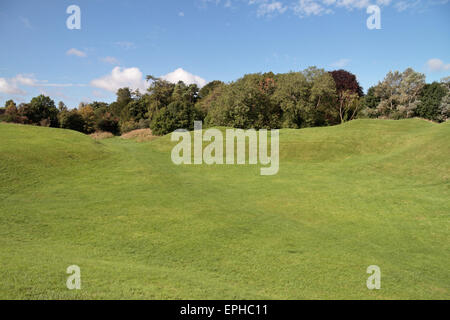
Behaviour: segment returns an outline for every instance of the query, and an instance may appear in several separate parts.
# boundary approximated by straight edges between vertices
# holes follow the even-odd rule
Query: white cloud
[[[78,50],[74,48],[69,49],[66,53],[68,55],[73,55],[79,57],[87,57],[87,54],[85,52]]]
[[[11,79],[0,78],[0,92],[13,95],[24,95],[27,93],[18,87],[16,82],[9,80]]]
[[[19,84],[27,86],[36,86],[38,81],[35,79],[33,75],[27,75],[19,74],[12,80]]]
[[[369,5],[376,5],[383,7],[392,6],[399,11],[402,11],[419,7],[427,7],[433,5],[443,5],[448,4],[450,0],[429,0],[425,1],[419,0],[238,0],[234,0],[233,4],[237,4],[242,1],[248,5],[256,5],[256,12],[258,16],[272,16],[276,14],[282,14],[286,12],[291,12],[300,17],[317,16],[334,13],[336,9],[344,9],[349,11],[366,9]],[[204,8],[209,4],[222,5],[225,7],[232,7],[232,1],[230,0],[196,0],[201,4],[200,7]]]
[[[323,5],[316,1],[312,0],[299,0],[296,5],[293,6],[293,9],[294,13],[300,17],[310,16],[311,15],[319,15],[332,13],[332,9],[326,8]],[[332,0],[326,0],[329,2],[335,2]]]
[[[83,87],[86,85],[84,84],[62,83],[49,83],[48,80],[37,80],[33,74],[19,74],[11,80],[14,82],[21,85],[33,87]]]
[[[336,2],[336,6],[340,7],[344,7],[351,10],[354,9],[363,9],[368,7],[371,3],[371,1],[369,0],[338,0],[333,2]],[[330,2],[332,1],[324,1],[326,2]]]
[[[108,63],[114,65],[119,65],[120,63],[116,58],[109,56],[99,59],[103,62]]]
[[[326,14],[332,14],[336,8],[343,8],[350,11],[357,9],[364,9],[375,2],[378,6],[387,6],[391,4],[391,0],[336,0],[298,0],[292,8],[293,12],[300,17],[314,16],[318,16]]]
[[[48,80],[39,80],[35,78],[33,74],[19,74],[14,77],[8,79],[4,78],[0,78],[0,92],[15,95],[25,95],[26,91],[19,86],[22,86],[38,88],[42,91],[46,87],[57,87],[61,88],[68,87],[84,87],[85,84],[59,83],[49,83]]]
[[[172,83],[179,83],[177,82],[182,81],[186,84],[196,84],[200,87],[202,87],[207,84],[206,80],[198,76],[192,74],[188,72],[181,68],[178,68],[178,69],[161,77],[161,79],[165,80]]]
[[[94,87],[103,89],[114,93],[120,88],[128,87],[132,90],[138,89],[142,92],[145,92],[148,87],[148,82],[143,78],[143,74],[137,67],[131,68],[127,68],[115,67],[110,74],[104,76],[100,78],[92,80],[90,84]]]
[[[178,16],[183,17],[185,16],[184,12],[180,12],[179,11]]]
[[[265,2],[260,4],[257,11],[257,15],[260,16],[271,16],[278,13],[279,14],[283,14],[288,8],[278,1],[276,1],[269,3]]]
[[[331,66],[331,67],[336,68],[343,68],[347,66],[348,66],[351,60],[350,59],[346,59],[344,58],[342,59],[341,59],[337,61],[332,63]]]
[[[442,60],[436,58],[428,60],[426,64],[429,71],[434,72],[440,72],[450,70],[450,64],[445,64]]]
[[[38,81],[35,79],[33,75],[27,75],[19,74],[12,78],[7,79],[3,78],[0,78],[0,92],[16,95],[24,95],[27,93],[23,89],[19,87],[19,85],[35,87],[38,85]]]

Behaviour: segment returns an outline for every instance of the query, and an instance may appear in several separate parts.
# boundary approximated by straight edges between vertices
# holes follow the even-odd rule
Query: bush
[[[138,123],[134,121],[130,120],[131,121],[127,121],[120,124],[120,130],[121,134],[127,133],[131,131],[139,129]]]
[[[138,121],[132,121],[132,120],[124,122],[120,124],[120,128],[121,134],[128,133],[128,132],[140,129],[148,129],[150,125],[148,119],[141,119]]]
[[[109,132],[117,136],[120,132],[119,122],[118,122],[117,118],[113,118],[111,114],[110,113],[106,113],[103,117],[98,119],[95,126],[97,131]]]
[[[81,114],[79,114],[77,110],[73,110],[71,111],[67,111],[61,112],[59,116],[60,126],[61,128],[73,130],[84,133],[85,123],[85,122]]]

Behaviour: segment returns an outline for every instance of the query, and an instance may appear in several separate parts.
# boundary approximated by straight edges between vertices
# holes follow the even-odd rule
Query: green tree
[[[310,83],[310,95],[309,99],[310,105],[308,112],[307,121],[308,126],[315,126],[332,125],[338,123],[336,111],[334,107],[336,99],[338,96],[335,85],[335,81],[330,73],[326,72],[322,69],[318,69],[314,67],[313,68],[309,68],[304,71],[307,75],[308,82]]]
[[[275,75],[271,72],[263,74],[249,74],[238,80],[226,86],[225,90],[211,106],[210,112],[205,120],[208,125],[223,125],[246,129],[249,128],[277,128],[281,126],[281,118],[282,112],[280,106],[273,103],[271,97],[274,93],[276,89]]]
[[[227,85],[221,82],[216,86],[213,87],[215,88],[210,88],[202,93],[203,87],[200,91],[200,98],[196,104],[196,108],[201,112],[202,118],[203,119],[210,113],[213,103],[224,93],[226,86]],[[214,81],[209,84],[216,82]]]
[[[148,117],[151,122],[155,116],[162,108],[168,106],[173,100],[172,98],[175,87],[175,84],[170,83],[167,81],[153,77],[154,76],[147,76],[147,80],[152,80],[150,87],[148,89],[149,96],[148,103]]]
[[[142,97],[139,99],[133,100],[129,103],[127,105],[122,111],[121,116],[121,121],[138,121],[145,118],[147,114],[148,107],[147,106],[147,98]]]
[[[366,96],[364,98],[364,107],[370,109],[371,111],[376,110],[376,109],[381,101],[381,98],[376,95],[376,88],[374,87],[370,87],[368,91]]]
[[[199,93],[199,97],[200,99],[204,99],[206,97],[211,93],[217,89],[218,87],[222,87],[224,84],[224,82],[217,80],[215,80],[210,82],[200,89]]]
[[[277,86],[272,98],[273,103],[281,108],[282,114],[282,121],[281,126],[287,128],[299,128],[307,126],[308,118],[308,111],[310,107],[309,103],[310,99],[310,90],[311,86],[304,74],[297,72],[292,72],[284,74],[279,74],[276,78]]]
[[[110,108],[109,108],[112,115],[116,117],[120,117],[123,110],[132,100],[132,94],[129,88],[121,88],[116,92],[117,97],[115,102],[111,103]]]
[[[423,88],[420,94],[420,101],[416,109],[416,114],[417,116],[435,121],[443,121],[442,114],[441,105],[442,99],[446,96],[448,89],[443,85],[437,82],[433,82],[432,84],[426,84]]]
[[[23,106],[22,113],[34,124],[42,125],[43,121],[48,123],[52,127],[58,127],[58,110],[55,105],[54,101],[49,97],[42,95],[38,96],[33,98],[29,104]]]
[[[196,120],[198,120],[198,112],[193,105],[185,102],[178,101],[170,103],[167,107],[162,108],[155,117],[150,126],[154,135],[164,135],[174,131],[178,129],[182,129],[193,130],[194,122]]]

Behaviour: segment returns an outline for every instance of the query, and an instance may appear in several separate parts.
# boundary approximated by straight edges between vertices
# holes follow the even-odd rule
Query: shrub
[[[61,128],[73,130],[81,132],[84,132],[85,122],[83,118],[76,109],[71,111],[67,111],[61,112],[59,116],[60,126]]]
[[[127,133],[131,131],[139,129],[139,126],[137,122],[130,120],[131,121],[127,121],[120,124],[120,130],[121,134]]]
[[[120,124],[120,128],[121,134],[128,133],[128,132],[140,129],[148,129],[149,127],[149,120],[147,119],[140,119],[139,121],[135,121],[131,120],[130,121],[126,121]]]
[[[98,119],[95,126],[97,131],[100,131],[109,132],[115,135],[117,135],[120,133],[120,129],[118,119],[113,117],[110,113],[106,113],[104,116]]]

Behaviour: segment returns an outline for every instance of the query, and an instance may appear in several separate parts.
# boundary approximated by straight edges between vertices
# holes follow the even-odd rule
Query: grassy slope
[[[310,298],[402,299],[449,298],[450,276],[449,270],[450,156],[450,123],[438,125],[419,120],[393,121],[362,120],[335,127],[281,131],[280,174],[272,177],[261,177],[257,166],[174,166],[170,160],[171,143],[168,136],[149,143],[138,143],[117,138],[96,142],[81,134],[63,130],[0,124],[0,298],[134,298],[138,299],[197,298],[295,299]],[[72,264],[80,265],[83,290],[75,292],[65,289],[65,269]],[[366,268],[374,263],[382,269],[382,290],[374,292],[366,288]]]

